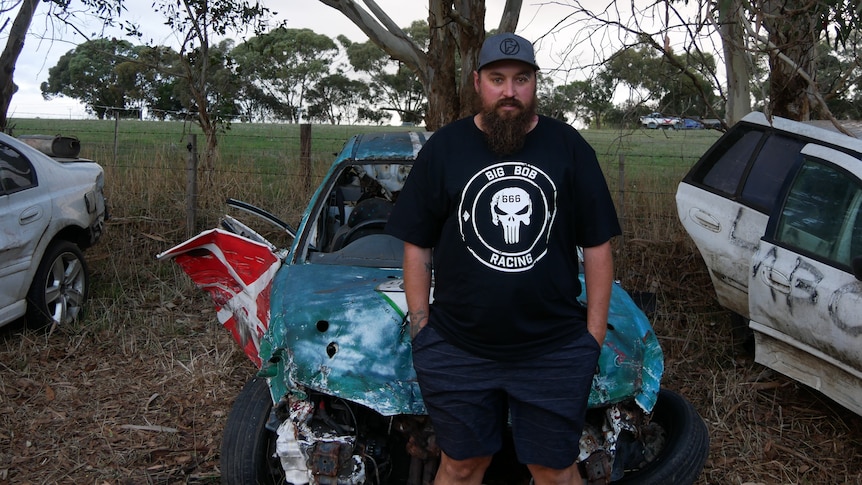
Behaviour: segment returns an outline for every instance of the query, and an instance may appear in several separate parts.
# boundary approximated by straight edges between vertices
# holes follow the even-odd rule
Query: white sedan
[[[30,324],[38,325],[70,323],[79,316],[88,291],[88,270],[82,251],[97,242],[103,233],[106,210],[103,169],[94,161],[77,158],[52,158],[19,139],[0,133],[0,327],[25,316]]]
[[[702,157],[679,185],[676,197],[679,219],[697,246],[707,266],[720,304],[735,313],[753,331],[756,361],[820,391],[842,405],[862,416],[862,229],[862,140],[809,124],[778,118],[767,119],[762,113],[751,113],[720,138]]]

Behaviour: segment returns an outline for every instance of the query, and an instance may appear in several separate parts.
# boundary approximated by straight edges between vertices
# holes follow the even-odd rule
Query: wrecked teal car
[[[278,249],[239,220],[226,216],[221,225],[158,255],[160,259],[174,259],[213,300],[220,320],[259,369],[237,396],[226,425],[221,452],[221,468],[223,483],[350,484],[430,484],[440,457],[413,370],[410,339],[405,323],[406,305],[401,271],[403,244],[382,230],[419,149],[430,134],[413,132],[357,135],[345,144],[308,206],[296,230],[265,211],[231,200],[228,204],[278,224],[294,238],[290,249]],[[589,483],[693,484],[708,457],[707,428],[691,404],[678,394],[660,388],[664,364],[660,344],[645,314],[618,284],[613,289],[608,332],[589,399],[590,408],[579,459]],[[485,477],[484,484],[528,484],[530,479],[525,466],[518,464],[510,449],[500,452]]]

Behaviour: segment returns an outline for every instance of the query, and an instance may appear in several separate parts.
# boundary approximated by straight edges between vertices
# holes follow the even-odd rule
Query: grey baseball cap
[[[491,63],[503,60],[514,60],[526,63],[538,70],[540,69],[536,62],[534,51],[532,44],[524,38],[512,33],[502,33],[491,36],[485,39],[479,54],[477,71]]]

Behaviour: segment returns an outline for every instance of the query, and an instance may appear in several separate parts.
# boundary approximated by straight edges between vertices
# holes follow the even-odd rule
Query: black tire
[[[627,472],[623,478],[612,483],[616,484],[661,485],[689,485],[695,482],[702,470],[709,453],[709,439],[707,427],[691,403],[675,392],[661,389],[651,420],[661,426],[665,432],[665,444],[654,461],[641,469]]]
[[[51,324],[65,325],[74,322],[82,313],[84,303],[88,295],[89,285],[89,272],[81,250],[73,243],[58,239],[49,245],[36,271],[28,293],[27,321],[31,326],[42,327]]]
[[[755,350],[754,332],[749,326],[749,321],[744,317],[734,312],[730,312],[730,318],[731,334],[733,338],[734,344],[740,345],[747,355],[753,355]]]
[[[229,413],[222,439],[220,462],[222,483],[233,485],[257,484],[264,485],[283,483],[283,477],[278,460],[271,458],[275,450],[276,434],[266,428],[273,405],[268,385],[264,378],[254,377],[246,383],[238,395]]]

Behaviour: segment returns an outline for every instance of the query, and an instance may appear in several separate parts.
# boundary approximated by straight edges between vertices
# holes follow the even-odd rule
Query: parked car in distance
[[[0,245],[0,327],[25,316],[30,324],[38,325],[70,323],[79,316],[88,292],[88,269],[82,252],[97,242],[103,233],[107,211],[104,193],[104,170],[92,160],[76,158],[52,158],[22,140],[0,133]]]
[[[682,118],[676,127],[676,129],[684,129],[688,130],[693,129],[704,129],[704,124],[700,120],[692,118]]]
[[[666,116],[658,112],[654,112],[640,117],[640,122],[643,127],[650,129],[666,128],[675,129],[679,127],[682,121],[679,117]]]
[[[815,389],[862,416],[862,230],[862,140],[813,125],[755,113],[745,116],[716,142],[692,168],[679,185],[676,197],[679,218],[698,248],[706,264],[720,304],[738,315],[753,332],[756,361]]]

